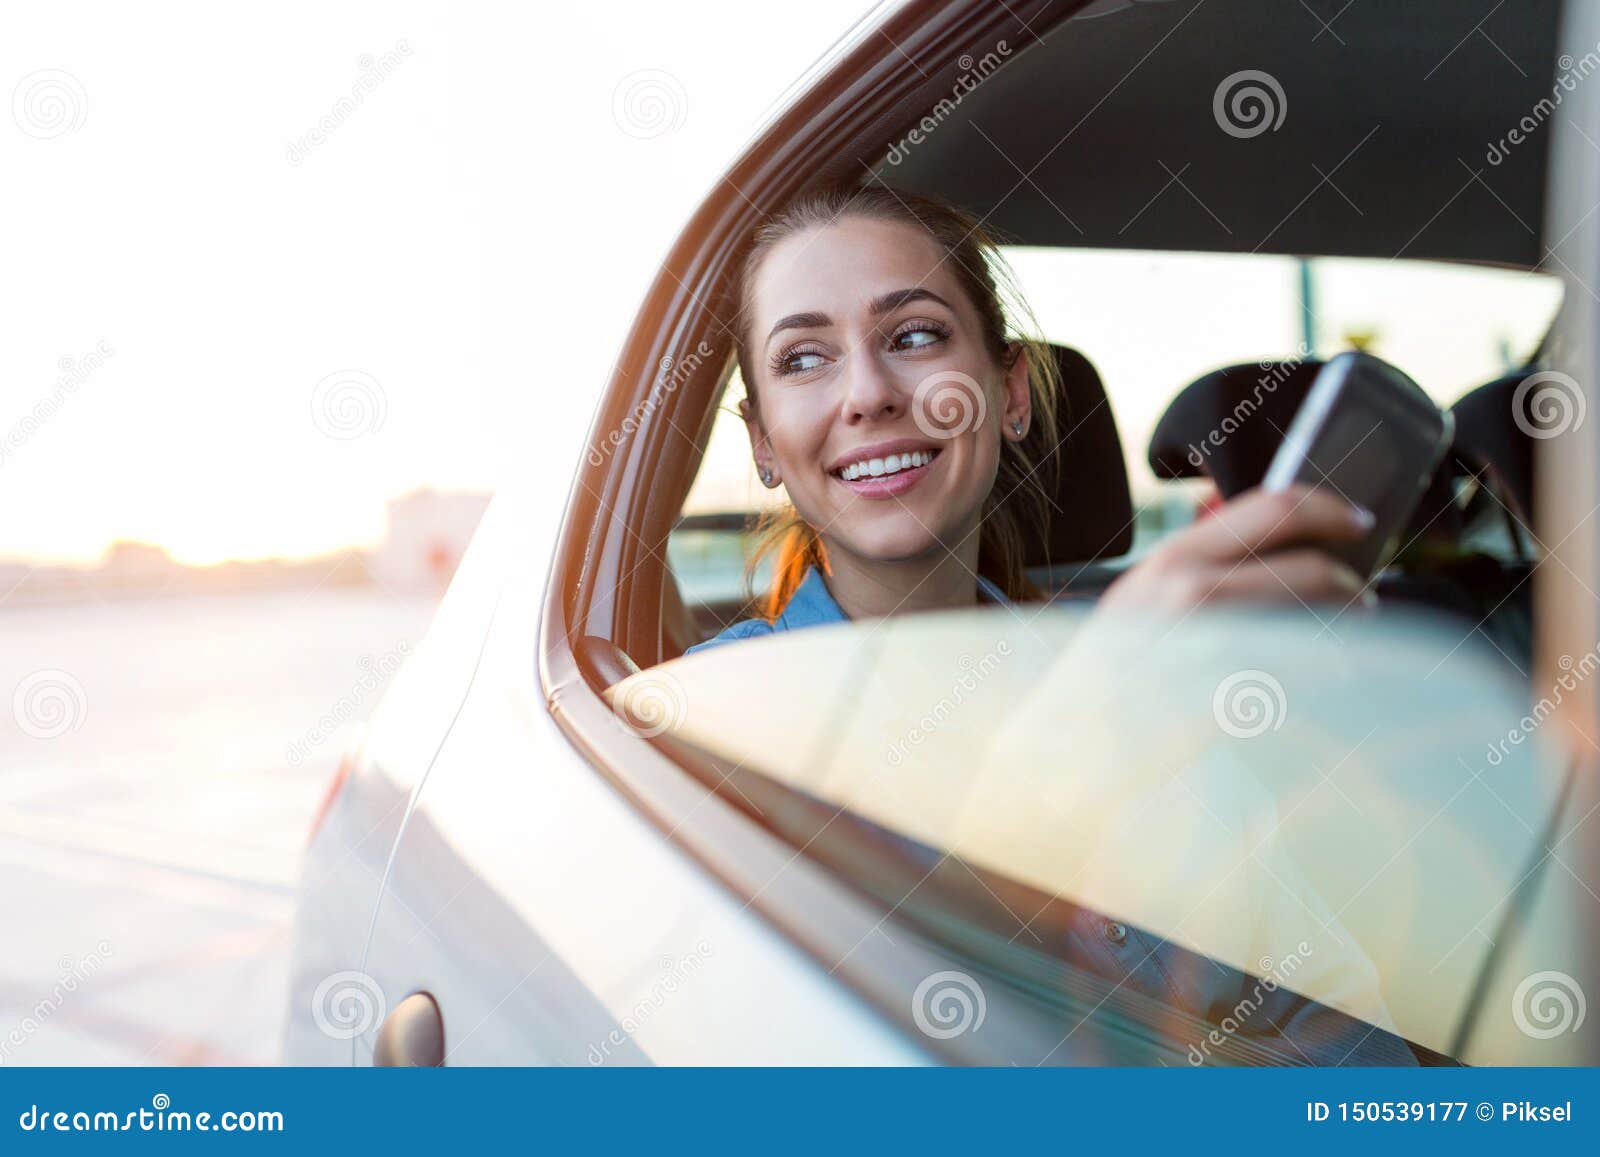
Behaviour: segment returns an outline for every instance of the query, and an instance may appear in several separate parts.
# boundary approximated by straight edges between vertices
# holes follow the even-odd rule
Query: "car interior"
[[[858,178],[939,197],[977,212],[1008,244],[1043,249],[1276,254],[1307,258],[1380,258],[1529,272],[1541,269],[1547,141],[1535,138],[1489,172],[1479,162],[1485,144],[1551,87],[1557,0],[1535,0],[1493,23],[1494,46],[1459,40],[1494,4],[1468,15],[1443,0],[1394,7],[1358,5],[1305,18],[1274,0],[1180,3],[1090,6],[1106,13],[1061,20],[940,116],[937,130],[902,157],[855,163]],[[1118,422],[1118,382],[1095,367],[1096,348],[1052,342],[1063,377],[1058,429],[1029,432],[1056,470],[1058,516],[1028,544],[1029,575],[1056,599],[1088,605],[1172,523],[1146,486],[1138,496],[1129,465],[1147,468],[1190,518],[1211,492],[1225,499],[1257,484],[1332,345],[1298,357],[1283,347],[1242,351],[1245,358],[1169,384],[1164,411],[1134,445]],[[1548,343],[1540,334],[1479,379],[1439,385],[1433,395],[1455,418],[1454,443],[1432,479],[1393,562],[1376,581],[1380,612],[1441,615],[1465,625],[1520,679],[1532,668],[1535,584],[1529,580],[1544,553],[1533,525],[1537,424],[1522,386],[1543,369]],[[589,679],[603,687],[670,659],[754,612],[743,572],[755,508],[685,509],[717,420],[739,388],[730,357],[699,390],[683,389],[655,451],[656,472],[617,460],[606,489],[655,487],[627,531],[636,560],[624,585],[604,594],[616,629],[583,631],[576,648]],[[759,823],[937,936],[1016,944],[1012,907],[1064,925],[1078,917],[1067,902],[971,867],[733,763],[685,750],[668,735],[652,739]],[[1216,130],[1211,97],[1221,76],[1263,66],[1287,82],[1289,106],[1284,128],[1245,140]],[[1185,1015],[1130,991],[1104,990],[1045,953],[1033,955],[1033,987],[1118,1009],[1134,1037],[1180,1036]],[[1365,1041],[1363,1057],[1381,1056],[1384,1039],[1334,1027],[1323,1044],[1230,1038],[1233,1063],[1335,1063]],[[1329,48],[1329,31],[1362,57],[1360,86]],[[1250,416],[1223,445],[1195,452],[1242,405]],[[920,108],[931,111],[946,93],[936,73],[922,83]],[[884,148],[915,115],[911,108],[874,130]],[[1097,1045],[1108,1059],[1149,1055],[1110,1038]],[[1446,1053],[1412,1042],[1409,1060],[1449,1064]],[[691,557],[716,581],[689,575]],[[1286,287],[1284,309],[1303,306]]]
[[[1406,528],[1400,551],[1373,584],[1382,606],[1430,609],[1465,618],[1520,674],[1531,663],[1535,537],[1531,529],[1534,422],[1516,388],[1539,371],[1532,365],[1472,390],[1449,408],[1456,418],[1454,440]],[[1063,381],[1057,430],[1029,432],[1036,454],[1057,480],[1053,521],[1029,539],[1026,560],[1031,580],[1054,599],[1093,599],[1129,564],[1136,520],[1123,445],[1110,401],[1097,370],[1081,352],[1053,345]],[[1151,471],[1160,479],[1207,479],[1226,500],[1258,485],[1325,359],[1307,358],[1224,366],[1183,387],[1167,406],[1145,450]],[[664,597],[670,606],[662,655],[674,658],[738,620],[760,613],[750,590],[696,602],[686,602],[669,568]],[[758,513],[685,514],[676,533],[716,533],[743,542],[753,532]],[[1202,452],[1210,432],[1228,428],[1230,436]],[[735,560],[734,584],[743,587],[743,556]],[[1513,418],[1513,398],[1524,418]],[[1243,413],[1235,429],[1225,423]]]
[[[876,166],[868,179],[944,198],[971,209],[1008,241],[1027,246],[1279,253],[1421,259],[1521,269],[1537,269],[1545,148],[1533,141],[1487,177],[1456,158],[1476,158],[1511,109],[1548,89],[1556,6],[1543,0],[1525,18],[1495,29],[1495,39],[1526,76],[1507,66],[1493,93],[1477,82],[1487,58],[1439,62],[1450,49],[1451,5],[1425,2],[1401,12],[1349,10],[1339,21],[1340,35],[1365,54],[1361,91],[1351,91],[1313,36],[1268,3],[1143,5],[1065,23],[972,91],[913,152]],[[1161,480],[1208,479],[1225,498],[1256,485],[1329,350],[1293,359],[1281,348],[1250,350],[1259,362],[1219,367],[1189,383],[1172,381],[1168,407],[1145,445],[1125,446],[1117,428],[1117,382],[1108,390],[1092,360],[1097,351],[1054,346],[1064,377],[1061,430],[1036,432],[1059,474],[1058,517],[1029,547],[1030,577],[1052,595],[1092,599],[1128,564],[1136,520],[1127,464],[1143,457]],[[1530,661],[1535,536],[1531,527],[1533,427],[1511,413],[1517,385],[1539,370],[1543,341],[1510,353],[1511,366],[1489,383],[1455,382],[1441,401],[1456,415],[1456,443],[1437,472],[1398,557],[1375,587],[1384,604],[1429,607],[1482,622],[1481,636],[1520,672]],[[1274,60],[1295,77],[1294,128],[1240,141],[1215,131],[1209,94],[1226,69],[1208,53],[1164,51],[1159,70],[1136,67],[1151,45],[1179,29],[1186,43],[1247,42],[1253,57]],[[663,576],[663,635],[638,661],[671,658],[754,611],[743,582],[706,599],[684,598],[669,568]],[[1195,466],[1187,454],[1252,394],[1261,413]],[[1184,183],[1206,191],[1204,207],[1174,191],[1130,221],[1131,211],[1149,200],[1165,156],[1169,172],[1186,162]],[[752,512],[685,513],[674,532],[748,532]],[[1092,108],[1080,125],[1063,119],[1059,108]],[[1431,219],[1414,205],[1445,205]],[[1318,182],[1344,156],[1336,180]]]

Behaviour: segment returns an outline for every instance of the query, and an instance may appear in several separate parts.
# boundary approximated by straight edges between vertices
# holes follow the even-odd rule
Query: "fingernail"
[[[1371,510],[1359,505],[1351,504],[1350,509],[1353,522],[1363,531],[1370,531],[1376,524],[1375,516]]]
[[[1362,591],[1360,600],[1363,607],[1369,609],[1375,609],[1378,605],[1378,600],[1374,591],[1369,587]]]

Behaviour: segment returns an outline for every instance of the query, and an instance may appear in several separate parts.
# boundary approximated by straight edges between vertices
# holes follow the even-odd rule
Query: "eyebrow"
[[[910,303],[923,300],[932,301],[954,311],[947,301],[939,295],[930,290],[919,287],[891,291],[878,297],[869,306],[870,312],[875,316],[881,316]]]
[[[869,312],[876,318],[910,303],[923,300],[935,302],[954,312],[953,308],[944,298],[930,290],[918,287],[888,291],[874,299],[869,305]],[[769,332],[768,341],[782,331],[792,329],[822,328],[833,324],[831,318],[825,313],[810,311],[785,316],[778,321]]]

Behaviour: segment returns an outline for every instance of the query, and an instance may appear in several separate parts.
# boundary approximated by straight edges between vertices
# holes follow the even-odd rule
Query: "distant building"
[[[387,588],[398,591],[439,593],[449,582],[489,502],[489,495],[476,493],[444,493],[424,488],[387,503],[387,534],[370,559],[373,577]]]
[[[100,565],[99,581],[114,587],[145,589],[162,587],[174,579],[177,565],[162,546],[144,542],[123,540],[115,542],[109,547]]]
[[[0,607],[91,599],[141,598],[197,593],[218,594],[277,589],[322,589],[377,584],[396,593],[439,596],[448,584],[489,501],[487,494],[445,493],[422,489],[388,503],[386,538],[371,553],[348,548],[313,558],[236,560],[198,567],[178,563],[159,545],[135,541],[115,541],[95,567],[32,564],[24,560],[0,559]]]

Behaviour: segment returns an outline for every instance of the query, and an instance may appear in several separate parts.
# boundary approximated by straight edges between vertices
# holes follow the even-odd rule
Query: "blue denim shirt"
[[[848,617],[831,595],[821,574],[814,567],[807,574],[780,615],[772,623],[760,618],[743,620],[730,626],[711,639],[690,647],[686,653],[692,653],[738,640],[768,635],[779,632],[848,621]],[[977,580],[979,595],[984,601],[1007,606],[1012,605],[1001,590],[991,581],[980,576]]]

